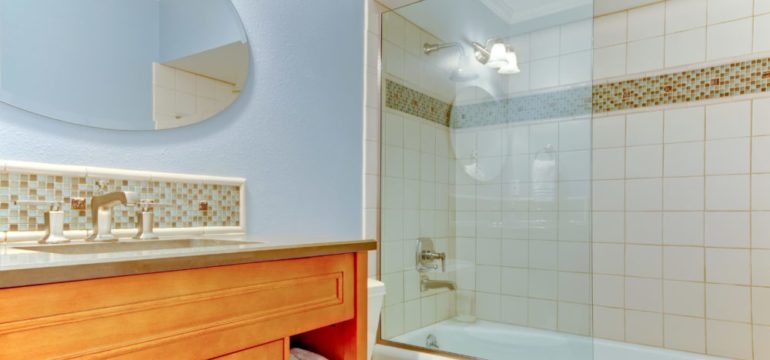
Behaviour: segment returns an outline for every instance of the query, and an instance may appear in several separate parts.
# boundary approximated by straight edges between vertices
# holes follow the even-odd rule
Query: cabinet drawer
[[[29,358],[63,357],[123,358],[209,358],[354,318],[354,254],[338,255],[130,276],[0,290],[0,358],[23,356]],[[29,339],[46,339],[39,342]]]

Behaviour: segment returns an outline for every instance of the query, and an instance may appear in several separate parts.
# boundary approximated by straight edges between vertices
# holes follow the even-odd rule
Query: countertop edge
[[[318,256],[322,256],[373,250],[377,250],[377,243],[374,239],[353,241],[325,242],[298,244],[290,244],[265,248],[257,248],[234,252],[218,253],[207,253],[173,256],[161,258],[119,260],[110,262],[98,263],[52,265],[54,266],[6,270],[1,272],[0,289],[65,282],[134,275],[168,271],[173,271],[260,262],[284,260]]]

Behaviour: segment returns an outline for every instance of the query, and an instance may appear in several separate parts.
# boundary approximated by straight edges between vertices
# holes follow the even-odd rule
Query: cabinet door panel
[[[289,355],[287,349],[286,340],[279,340],[241,351],[216,358],[219,360],[271,360],[288,359]]]

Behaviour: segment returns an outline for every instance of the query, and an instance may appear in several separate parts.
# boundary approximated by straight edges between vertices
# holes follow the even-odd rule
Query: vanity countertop
[[[72,254],[44,252],[22,249],[18,247],[36,246],[36,243],[6,243],[0,246],[0,288],[6,288],[60,282],[198,268],[328,255],[352,252],[375,250],[377,245],[375,240],[339,240],[306,238],[300,239],[253,239],[242,236],[230,235],[215,235],[195,237],[179,237],[175,239],[206,239],[245,242],[235,245],[128,251]]]

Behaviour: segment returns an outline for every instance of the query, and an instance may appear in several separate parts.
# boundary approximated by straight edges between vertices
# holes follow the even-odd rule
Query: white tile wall
[[[153,63],[153,118],[156,129],[164,129],[178,127],[196,123],[206,119],[220,112],[229,106],[238,96],[235,86],[230,84],[157,63]]]
[[[770,135],[770,97],[715,104],[688,104],[632,113],[595,116],[590,126],[592,155],[586,158],[578,141],[580,128],[563,121],[558,124],[528,124],[434,137],[440,142],[452,142],[455,153],[439,156],[438,146],[421,137],[425,124],[397,112],[385,120],[386,151],[396,158],[393,168],[386,152],[383,182],[393,193],[383,195],[383,208],[402,209],[391,230],[407,239],[437,228],[442,209],[450,210],[446,239],[456,236],[453,250],[450,241],[441,245],[456,253],[460,269],[455,273],[462,299],[475,298],[475,311],[479,318],[582,334],[592,331],[598,337],[740,359],[770,357],[770,315],[765,311],[770,297],[770,184]],[[672,0],[596,19],[593,55],[594,80],[625,77],[717,62],[770,50],[770,11],[769,0]],[[590,32],[592,26],[579,23],[508,39],[516,48],[525,76],[511,78],[508,91],[513,93],[585,80],[561,61],[568,54],[576,65],[587,48],[578,34]],[[383,259],[397,257],[382,266],[390,282],[404,285],[389,298],[383,334],[395,335],[444,318],[448,293],[419,297],[416,272],[409,268],[408,241],[383,247]],[[429,83],[425,67],[417,81],[415,30],[404,20],[395,19],[382,44],[393,57],[385,59],[387,72],[417,88]],[[569,181],[532,183],[532,159],[548,143],[557,147],[556,165]],[[498,176],[495,181],[476,181],[453,163],[465,164],[475,150]],[[376,145],[377,107],[374,103],[367,119],[367,140]],[[422,175],[424,163],[439,164],[444,158],[449,165],[445,181],[433,171]],[[450,99],[442,85],[424,92]],[[449,200],[441,203],[437,189],[443,184]],[[579,210],[580,203],[593,208],[591,219]],[[588,173],[575,173],[593,162],[589,189]],[[554,196],[532,195],[545,188],[559,193]],[[592,279],[586,269],[589,248],[592,253]],[[592,221],[592,236],[574,235],[589,230],[587,222]],[[558,161],[571,158],[572,167]],[[391,200],[390,194],[410,194]],[[498,143],[489,137],[504,134]],[[431,212],[423,206],[436,203]],[[440,135],[440,128],[427,128]]]
[[[770,17],[767,10],[766,0],[668,0],[646,6],[596,18],[594,24],[594,79],[603,81],[614,78],[632,78],[653,73],[675,70],[687,66],[699,66],[707,63],[719,63],[770,51]]]
[[[767,341],[769,336],[770,302],[770,250],[770,200],[770,160],[763,154],[770,150],[770,98],[762,97],[756,99],[725,101],[708,105],[690,104],[630,113],[595,116],[593,120],[593,186],[594,190],[593,211],[594,336],[738,359],[761,359],[770,349],[758,340]]]

